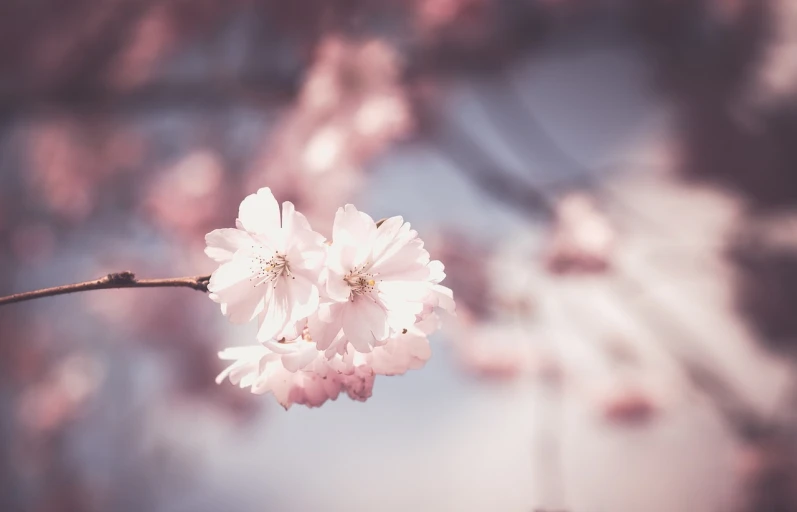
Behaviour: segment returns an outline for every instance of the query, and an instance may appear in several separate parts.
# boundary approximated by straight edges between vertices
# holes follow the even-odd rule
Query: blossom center
[[[267,260],[265,256],[260,255],[255,258],[254,263],[256,268],[254,274],[251,280],[256,281],[255,286],[270,282],[274,282],[275,287],[278,278],[284,275],[293,279],[295,279],[291,272],[289,263],[285,255],[275,252],[273,256]]]
[[[366,264],[361,267],[357,267],[344,276],[344,280],[350,288],[353,295],[360,295],[369,293],[374,290],[376,282],[372,273],[365,272]]]

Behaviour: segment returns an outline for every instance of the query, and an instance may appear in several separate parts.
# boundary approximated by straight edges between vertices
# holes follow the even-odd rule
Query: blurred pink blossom
[[[421,29],[425,31],[433,31],[452,26],[456,27],[457,23],[465,25],[463,18],[469,18],[470,13],[484,7],[488,0],[416,0],[415,12],[416,14],[416,21]]]
[[[131,168],[141,161],[144,150],[141,139],[133,132],[119,126],[114,122],[93,119],[89,122],[77,116],[59,116],[32,124],[25,133],[24,147],[29,163],[29,172],[23,174],[31,197],[42,204],[49,212],[73,223],[82,222],[94,211],[101,193],[108,192],[112,177]]]
[[[49,432],[58,429],[66,422],[73,418],[79,408],[93,395],[104,379],[104,369],[99,362],[86,355],[72,355],[61,361],[43,380],[27,389],[20,399],[18,416],[24,427],[37,432]]]
[[[82,220],[89,215],[94,205],[94,182],[95,174],[101,172],[101,168],[86,147],[76,135],[77,129],[71,122],[64,120],[50,122],[39,127],[31,132],[28,142],[31,165],[31,172],[27,175],[30,185],[53,212],[76,221]]]
[[[360,188],[365,165],[391,143],[409,132],[413,125],[412,115],[405,89],[400,82],[401,68],[397,53],[385,42],[378,40],[356,42],[335,35],[324,38],[318,45],[315,60],[309,70],[295,106],[286,113],[277,128],[268,147],[256,160],[248,181],[249,186],[258,187],[267,183],[277,195],[292,200],[322,234],[329,235],[328,224],[338,206],[347,202]]]
[[[149,79],[155,68],[156,62],[162,58],[175,43],[177,35],[172,24],[168,6],[156,4],[141,17],[130,30],[131,34],[127,43],[116,58],[110,71],[109,81],[116,87],[122,89],[129,89],[140,85]]]
[[[176,162],[157,173],[151,180],[143,201],[143,206],[151,218],[164,229],[175,231],[186,238],[193,237],[199,232],[203,232],[211,225],[220,220],[219,213],[225,209],[225,184],[223,178],[225,170],[218,157],[210,150],[197,150],[188,153]]]
[[[454,341],[455,355],[457,361],[465,372],[478,377],[501,380],[509,380],[534,374],[545,365],[545,361],[534,347],[531,340],[519,328],[502,324],[472,324],[460,318],[461,322],[456,330],[450,334],[457,335]],[[546,373],[551,369],[545,367]]]
[[[550,270],[556,273],[583,272],[592,272],[605,270],[610,266],[612,254],[615,246],[616,234],[608,219],[598,211],[592,199],[582,194],[572,194],[562,199],[556,206],[556,222],[547,255],[547,265]]]
[[[629,426],[642,426],[655,419],[661,411],[661,406],[653,394],[637,388],[624,388],[615,390],[603,397],[600,403],[601,412],[605,419],[613,423]]]

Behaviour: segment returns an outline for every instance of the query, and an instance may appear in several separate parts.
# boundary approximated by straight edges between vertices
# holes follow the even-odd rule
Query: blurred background
[[[797,512],[797,2],[790,0],[294,0],[10,0],[0,10],[0,295],[131,270],[143,278],[207,274],[214,266],[203,254],[205,232],[233,224],[241,198],[264,185],[295,204],[326,234],[336,207],[351,201],[377,218],[401,214],[419,230],[434,258],[444,261],[460,312],[433,341],[433,358],[423,370],[377,381],[373,397],[363,404],[341,398],[320,408],[282,410],[273,399],[215,383],[218,349],[252,342],[255,328],[230,326],[207,297],[188,289],[99,291],[0,307],[0,511],[258,512],[352,511]]]

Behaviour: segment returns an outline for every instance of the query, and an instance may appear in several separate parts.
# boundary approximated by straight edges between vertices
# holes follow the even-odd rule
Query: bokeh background
[[[319,231],[328,232],[335,208],[351,201],[377,218],[401,214],[419,230],[435,258],[444,261],[460,312],[433,341],[433,358],[423,370],[377,380],[373,398],[362,404],[343,398],[317,409],[282,409],[270,398],[216,383],[218,349],[252,342],[254,328],[228,325],[208,297],[188,289],[99,291],[0,307],[0,510],[43,512],[290,512],[345,511],[794,512],[797,500],[797,1],[780,0],[10,0],[0,5],[0,295],[132,270],[142,277],[197,275],[214,269],[202,251],[206,231],[232,225],[240,199],[263,185],[297,204]]]

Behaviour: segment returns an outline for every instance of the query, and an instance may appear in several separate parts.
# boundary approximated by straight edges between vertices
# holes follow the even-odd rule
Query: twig
[[[133,273],[128,271],[122,272],[109,274],[99,279],[95,280],[19,293],[0,298],[0,306],[40,298],[85,291],[121,288],[146,288],[169,287],[185,287],[206,293],[210,275],[188,277],[157,279],[137,279]]]

